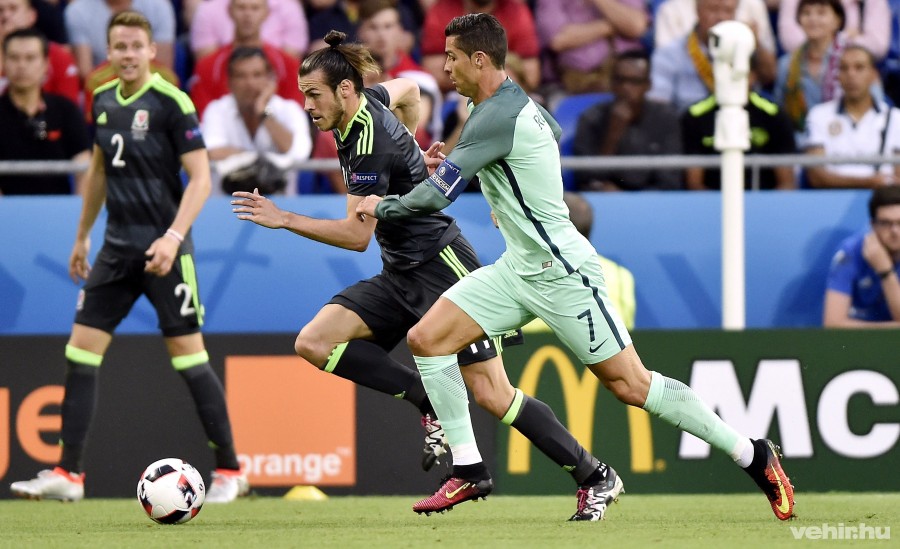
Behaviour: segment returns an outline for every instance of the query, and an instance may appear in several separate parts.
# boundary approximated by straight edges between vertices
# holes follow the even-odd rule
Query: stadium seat
[[[299,172],[297,180],[297,190],[298,194],[331,194],[334,192],[326,174],[313,171],[302,171]]]
[[[577,128],[578,119],[582,112],[593,105],[612,101],[613,97],[611,93],[599,92],[573,95],[568,96],[559,101],[552,114],[562,130],[560,142],[560,150],[561,156],[572,156],[575,136]],[[563,170],[563,182],[566,190],[575,190],[574,173],[570,170]]]

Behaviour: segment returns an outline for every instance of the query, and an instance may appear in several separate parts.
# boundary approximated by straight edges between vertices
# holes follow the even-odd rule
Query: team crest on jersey
[[[143,108],[136,111],[133,119],[131,128],[132,132],[132,138],[136,140],[144,140],[145,136],[149,129],[149,112]]]
[[[104,110],[97,118],[96,124],[99,125],[103,125],[107,124],[107,114]]]
[[[828,131],[831,136],[837,136],[842,133],[843,127],[840,121],[832,121],[828,127]]]

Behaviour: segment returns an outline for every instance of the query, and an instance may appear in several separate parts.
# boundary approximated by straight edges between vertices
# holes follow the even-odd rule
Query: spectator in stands
[[[851,328],[895,328],[900,327],[900,253],[900,186],[878,187],[873,191],[868,205],[871,228],[844,240],[832,260],[827,280],[824,302],[823,323],[824,327]]]
[[[545,79],[558,80],[566,93],[573,94],[592,92],[604,92],[610,90],[610,75],[616,53],[641,48],[639,40],[648,29],[649,19],[644,0],[536,0],[535,21],[542,48],[547,55],[544,70]]]
[[[435,139],[440,136],[442,124],[441,116],[442,100],[438,85],[434,78],[417,63],[404,51],[400,42],[402,38],[402,29],[399,11],[395,0],[366,0],[360,6],[358,36],[361,43],[365,45],[382,68],[382,78],[389,79],[404,77],[415,81],[420,88],[419,122],[415,137],[421,147],[426,150]]]
[[[332,29],[346,33],[348,42],[358,41],[358,27],[361,19],[360,12],[367,0],[321,0],[317,3],[318,9],[310,18],[310,45],[308,51],[312,52],[327,46],[324,40],[324,35]],[[408,53],[414,49],[416,42],[416,33],[419,27],[414,15],[406,5],[399,3],[397,6],[402,26],[396,39],[401,48]]]
[[[41,87],[48,68],[49,45],[46,39],[37,29],[18,29],[6,35],[2,43],[4,66],[9,83],[7,90],[0,98],[0,160],[70,160],[86,164],[90,159],[90,139],[79,108],[75,103],[62,96],[44,92]],[[42,175],[0,175],[0,194],[71,194],[73,189],[67,174]],[[76,176],[75,192],[82,190],[83,173]]]
[[[234,23],[234,42],[221,47],[197,62],[190,86],[190,95],[201,118],[206,107],[211,101],[229,93],[227,67],[229,58],[233,49],[240,46],[246,46],[262,48],[276,77],[278,85],[276,94],[283,98],[294,100],[302,104],[303,98],[297,87],[297,72],[299,68],[299,60],[280,49],[263,41],[261,34],[261,26],[268,16],[268,0],[230,0],[229,14]]]
[[[756,67],[755,56],[751,59],[752,72],[749,80],[750,90],[746,107],[749,116],[750,134],[750,148],[748,154],[764,154],[771,155],[796,153],[796,145],[790,119],[778,105],[764,98],[752,90]],[[718,155],[722,153],[714,148],[715,120],[719,107],[713,94],[692,106],[682,114],[682,136],[684,153],[690,155]],[[759,189],[787,190],[796,188],[794,168],[790,166],[779,166],[772,168],[762,168],[759,173]],[[686,188],[690,190],[721,190],[721,170],[717,168],[706,168],[690,167],[685,170]],[[749,168],[744,171],[744,188],[753,189],[752,172]]]
[[[663,47],[654,50],[651,62],[651,76],[652,86],[648,94],[648,98],[672,104],[680,111],[705,98],[714,91],[715,86],[712,65],[708,49],[709,30],[720,22],[735,19],[737,0],[698,0],[696,4],[697,24],[689,34]],[[757,48],[763,58],[772,54]]]
[[[267,43],[282,50],[292,57],[300,59],[307,50],[309,43],[309,28],[300,0],[268,0],[269,14],[264,21],[260,31]],[[205,0],[197,6],[190,28],[190,45],[193,56],[197,60],[234,41],[235,30],[233,21],[229,15],[229,0]]]
[[[807,38],[800,47],[780,58],[775,88],[775,101],[783,106],[798,132],[804,130],[806,114],[811,106],[837,98],[840,93],[838,78],[838,65],[846,41],[840,33],[845,24],[845,12],[840,0],[800,0],[795,16]]]
[[[134,10],[143,14],[151,24],[157,47],[156,63],[172,70],[174,63],[174,47],[176,24],[174,9],[169,0],[72,0],[66,7],[64,13],[66,27],[79,71],[82,77],[86,77],[99,65],[107,60],[107,25],[112,16],[125,10]]]
[[[870,51],[878,61],[887,54],[891,33],[891,13],[887,0],[841,0],[846,18],[843,32],[848,44],[861,45]],[[778,38],[783,49],[789,53],[802,46],[807,37],[797,18],[798,6],[801,0],[781,0],[778,17]]]
[[[76,104],[80,104],[80,84],[78,72],[73,55],[61,44],[48,41],[48,61],[44,80],[42,88],[44,92],[64,96]],[[37,12],[29,0],[0,0],[0,41],[13,32],[21,29],[36,28]],[[2,92],[6,84],[3,74],[3,57],[0,53],[0,92]]]
[[[468,13],[489,13],[496,17],[507,32],[508,50],[506,61],[506,70],[510,77],[528,92],[534,91],[540,83],[539,43],[533,17],[527,5],[519,0],[438,0],[427,12],[422,31],[422,66],[435,77],[443,92],[449,92],[455,89],[443,67],[446,59],[444,29],[453,18]]]
[[[843,97],[812,107],[808,114],[805,141],[806,153],[814,156],[843,157],[891,155],[900,152],[900,111],[873,97],[871,87],[878,77],[874,57],[866,48],[856,45],[850,45],[845,48],[840,60],[838,75]],[[868,164],[841,164],[818,166],[810,166],[807,170],[809,184],[814,187],[839,188],[873,188],[900,183],[900,167],[886,163],[879,166]]]
[[[573,152],[577,156],[677,155],[681,153],[681,140],[678,113],[671,105],[646,100],[646,94],[650,87],[650,66],[648,54],[639,50],[622,53],[616,60],[612,72],[612,91],[615,97],[612,102],[599,104],[585,110],[579,117]],[[682,175],[678,169],[643,169],[621,170],[595,169],[576,172],[577,187],[581,190],[657,190],[682,188]]]
[[[263,194],[296,194],[297,171],[290,168],[298,162],[308,159],[312,148],[312,136],[308,116],[297,103],[274,94],[277,86],[273,72],[262,48],[242,46],[233,49],[228,60],[228,81],[230,93],[209,103],[202,119],[202,131],[214,170],[213,187],[216,192],[230,194],[237,190],[252,191],[257,186]],[[250,181],[254,183],[242,188],[236,187]],[[223,189],[222,183],[229,187]]]
[[[760,53],[758,81],[764,85],[771,85],[775,78],[777,46],[767,7],[764,0],[738,0],[733,18],[745,23],[753,30],[756,37],[758,49],[766,53]],[[698,8],[696,0],[665,0],[658,8],[654,21],[654,48],[662,48],[681,39],[693,30],[698,20],[697,16]]]

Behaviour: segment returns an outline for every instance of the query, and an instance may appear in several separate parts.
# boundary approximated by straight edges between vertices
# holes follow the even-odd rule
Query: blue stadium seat
[[[560,152],[562,156],[573,156],[573,146],[579,117],[583,111],[594,105],[612,101],[614,97],[611,93],[603,93],[599,92],[573,95],[568,96],[559,101],[552,114],[555,119],[562,129],[562,135],[560,141]],[[574,173],[570,170],[563,170],[563,179],[564,187],[568,190],[575,190]]]
[[[300,171],[297,180],[297,190],[298,194],[330,194],[334,192],[331,187],[327,174],[313,171]]]

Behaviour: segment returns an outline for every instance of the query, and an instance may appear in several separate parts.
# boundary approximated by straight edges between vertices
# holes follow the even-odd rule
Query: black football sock
[[[97,379],[99,371],[99,355],[89,355],[98,359],[95,366],[68,360],[65,381],[65,393],[61,409],[62,423],[61,437],[62,445],[62,456],[58,466],[69,472],[80,474],[83,470],[83,454],[85,443],[95,410],[97,398]],[[73,351],[72,347],[67,347],[67,357]],[[74,349],[75,354],[81,354],[86,352]]]
[[[491,478],[487,469],[483,462],[465,465],[454,465],[452,470],[451,477],[460,478],[472,482],[477,482],[482,480],[486,480]]]
[[[338,346],[331,354],[324,370],[362,386],[408,401],[418,408],[422,415],[429,414],[436,416],[428,398],[418,372],[392,359],[384,349],[372,342],[361,340],[352,340],[349,342]]]
[[[766,468],[768,461],[767,447],[765,441],[762,439],[751,440],[754,451],[752,460],[749,466],[742,468],[751,475],[758,473]]]
[[[193,366],[177,369],[188,386],[209,442],[215,453],[216,468],[237,470],[241,469],[235,451],[223,385],[207,361]]]
[[[532,442],[536,448],[569,473],[579,485],[586,485],[592,477],[597,475],[601,463],[581,446],[571,433],[561,424],[550,407],[541,401],[528,396],[516,388],[516,394],[509,410],[502,420],[516,429]],[[605,467],[601,474],[605,477]]]

